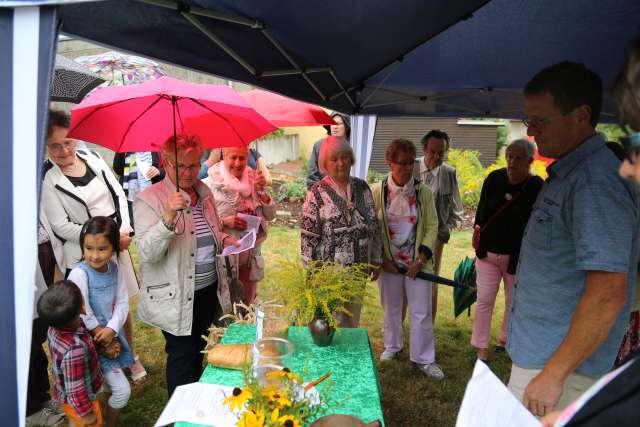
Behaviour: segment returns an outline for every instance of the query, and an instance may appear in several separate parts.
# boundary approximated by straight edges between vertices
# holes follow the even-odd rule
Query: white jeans
[[[127,404],[131,394],[131,390],[130,385],[122,369],[119,368],[115,368],[107,372],[102,372],[105,379],[105,392],[112,392],[108,400],[108,405],[115,409],[123,409]]]
[[[568,376],[564,383],[563,392],[554,410],[563,410],[571,403],[577,399],[581,395],[592,385],[596,382],[597,378],[593,378],[585,375],[574,372]],[[525,388],[533,378],[541,372],[541,369],[525,369],[512,364],[512,368],[508,386],[509,389],[516,398],[522,402]]]

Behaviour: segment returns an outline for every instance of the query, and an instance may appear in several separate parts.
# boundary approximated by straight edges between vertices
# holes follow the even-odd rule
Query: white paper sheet
[[[238,242],[238,246],[231,245],[224,248],[223,252],[219,256],[226,256],[240,253],[253,248],[255,246],[256,238],[256,232],[252,230],[244,235]]]
[[[519,402],[507,388],[483,362],[477,361],[471,378],[467,386],[457,419],[456,427],[541,427],[541,423]]]
[[[139,161],[136,157],[136,163],[138,168],[139,174],[139,178],[143,178],[144,180],[149,181],[148,177],[147,179],[147,174],[149,170],[152,166],[152,163],[150,163],[143,161]]]
[[[242,219],[246,221],[247,225],[247,231],[251,231],[251,230],[255,231],[256,235],[258,234],[260,225],[262,220],[261,217],[257,216],[240,213],[237,214],[237,216]]]
[[[159,427],[180,421],[216,427],[223,427],[235,425],[238,419],[237,414],[231,412],[229,408],[223,404],[223,400],[232,393],[233,387],[202,383],[191,383],[176,388],[171,398],[162,412],[154,427]]]

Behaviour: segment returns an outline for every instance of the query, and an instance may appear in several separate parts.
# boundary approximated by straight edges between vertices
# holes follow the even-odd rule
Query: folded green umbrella
[[[456,318],[467,309],[470,316],[470,308],[476,300],[476,276],[475,259],[473,258],[465,257],[460,263],[456,269],[454,276],[454,280],[459,283],[465,285],[465,287],[455,288],[453,293],[454,299],[454,312]]]

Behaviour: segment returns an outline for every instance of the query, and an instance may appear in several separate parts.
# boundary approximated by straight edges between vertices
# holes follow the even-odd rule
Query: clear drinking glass
[[[282,304],[268,303],[263,303],[258,305],[256,316],[256,339],[274,337],[287,338],[289,323],[287,319],[286,307]]]
[[[277,337],[269,337],[256,340],[253,347],[253,366],[272,365],[283,367],[289,367],[294,348],[293,344],[286,339]]]

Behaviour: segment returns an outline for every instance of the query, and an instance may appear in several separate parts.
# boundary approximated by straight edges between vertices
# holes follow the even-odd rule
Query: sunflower
[[[242,415],[238,422],[237,427],[265,427],[265,417],[263,413],[259,411],[255,412],[247,410]]]
[[[251,391],[246,388],[241,390],[239,387],[235,387],[233,390],[231,395],[224,399],[223,404],[228,405],[232,411],[241,409],[247,401],[253,397]]]
[[[301,427],[301,422],[292,415],[286,415],[281,417],[278,420],[280,424],[280,426],[285,427]]]

